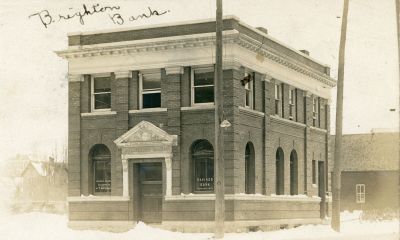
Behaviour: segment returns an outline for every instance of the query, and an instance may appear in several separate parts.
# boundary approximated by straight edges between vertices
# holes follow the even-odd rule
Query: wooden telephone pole
[[[214,183],[216,199],[215,200],[215,238],[218,239],[223,238],[224,234],[225,208],[224,194],[225,190],[224,183],[224,131],[221,125],[223,118],[223,70],[222,66],[223,62],[222,47],[222,30],[223,26],[222,13],[222,0],[217,0],[216,11],[216,55],[214,84],[215,106],[215,159],[214,163],[215,169]]]
[[[349,0],[344,0],[342,20],[341,33],[339,49],[339,61],[338,72],[337,93],[336,116],[335,143],[334,166],[333,172],[332,191],[333,196],[332,201],[332,217],[331,226],[335,231],[340,232],[340,200],[341,178],[341,170],[342,148],[342,132],[343,110],[343,97],[344,77],[345,55],[345,50],[347,27],[347,20],[348,12]]]

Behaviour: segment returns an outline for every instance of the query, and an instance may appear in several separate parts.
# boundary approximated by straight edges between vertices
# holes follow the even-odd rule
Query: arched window
[[[297,195],[298,193],[298,165],[297,154],[295,150],[292,150],[292,151],[290,155],[290,194],[293,195]]]
[[[214,152],[213,147],[209,141],[205,140],[198,140],[193,144],[191,149],[191,153],[193,164],[193,183],[194,189],[193,187],[194,192],[214,192]]]
[[[109,149],[105,145],[101,144],[97,144],[91,149],[90,153],[92,168],[93,194],[98,195],[107,195],[111,193],[111,155]]]
[[[255,192],[255,171],[254,148],[253,144],[250,142],[246,144],[245,155],[245,193],[250,194],[254,194]]]
[[[276,152],[276,194],[279,195],[283,195],[284,193],[284,154],[282,148],[279,147]]]

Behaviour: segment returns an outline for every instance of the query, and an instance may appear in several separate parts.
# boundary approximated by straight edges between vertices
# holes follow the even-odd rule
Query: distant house
[[[345,210],[398,208],[399,206],[399,144],[399,132],[376,132],[365,134],[352,134],[343,136],[343,152],[341,182],[341,209]],[[334,138],[331,145],[334,146]]]
[[[32,161],[27,164],[20,177],[20,182],[16,197],[16,208],[23,210],[41,209],[46,208],[58,210],[65,210],[67,190],[67,172],[66,165],[62,163],[54,163],[54,161],[44,162],[36,162]]]

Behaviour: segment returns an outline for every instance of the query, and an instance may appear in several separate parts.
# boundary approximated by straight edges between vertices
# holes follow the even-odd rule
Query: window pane
[[[143,90],[152,89],[160,89],[161,87],[161,79],[157,78],[147,78],[143,76]]]
[[[156,163],[158,164],[141,164],[140,167],[142,171],[141,171],[143,174],[142,180],[147,181],[162,181],[162,170],[161,163]]]
[[[246,91],[245,106],[250,106],[250,92],[251,91],[247,90]]]
[[[111,92],[110,79],[109,77],[97,77],[99,78],[94,78],[94,93],[103,92]]]
[[[194,86],[209,85],[213,85],[214,83],[214,72],[210,72],[206,73],[196,73],[194,79]]]
[[[213,158],[209,157],[195,157],[195,190],[198,191],[213,191],[214,189],[214,174],[213,170],[214,166],[213,162]]]
[[[214,157],[213,148],[211,144],[206,140],[202,140],[193,146],[192,151],[192,158],[194,166],[194,191],[214,191]]]
[[[94,97],[94,108],[97,109],[107,109],[111,108],[111,93],[106,93],[102,94],[95,94]]]
[[[208,86],[210,87],[196,87],[194,90],[194,103],[205,103],[214,102],[214,87],[212,86]]]
[[[95,192],[111,192],[111,170],[110,161],[95,161],[94,167],[95,167],[94,173],[95,177]]]
[[[143,108],[154,108],[161,107],[161,93],[150,93],[146,94],[143,94]]]

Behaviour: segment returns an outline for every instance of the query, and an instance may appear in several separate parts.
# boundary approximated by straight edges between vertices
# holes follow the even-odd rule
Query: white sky
[[[118,28],[215,17],[215,0],[193,0],[171,1],[164,0],[130,1],[98,1],[2,0],[0,4],[0,126],[0,159],[19,153],[50,153],[54,148],[56,142],[60,145],[65,141],[67,133],[67,62],[57,57],[54,51],[67,48],[67,32]],[[394,0],[350,0],[346,59],[344,117],[344,133],[357,133],[368,132],[373,128],[385,128],[398,129],[399,115],[399,90],[396,25]],[[312,57],[331,66],[331,74],[335,79],[337,75],[337,60],[342,8],[342,1],[336,0],[224,0],[224,15],[232,14],[237,16],[243,21],[255,27],[260,26],[267,28],[271,36],[297,49],[308,49]],[[53,15],[71,13],[82,9],[82,3],[89,5],[99,2],[102,6],[109,5],[120,5],[123,16],[136,15],[146,11],[148,6],[160,11],[169,9],[169,13],[162,16],[133,22],[126,21],[123,26],[114,25],[106,13],[85,17],[85,25],[81,25],[77,19],[56,23],[44,28],[37,17],[27,18],[32,14],[47,9]],[[336,92],[332,90],[331,128],[334,129],[335,103]],[[388,111],[395,107],[395,112]]]

